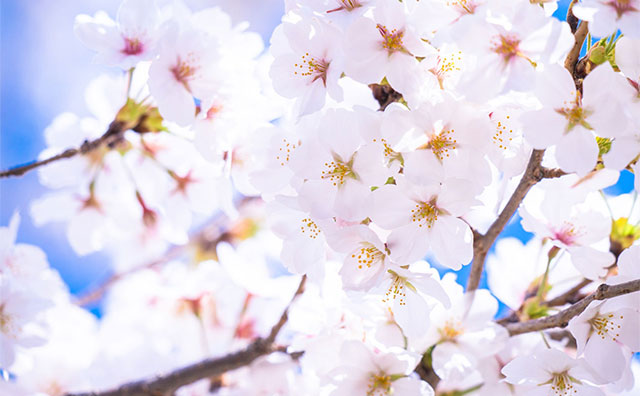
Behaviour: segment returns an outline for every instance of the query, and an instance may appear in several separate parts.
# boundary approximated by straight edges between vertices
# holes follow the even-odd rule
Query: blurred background
[[[1,84],[0,111],[0,168],[4,169],[35,159],[44,147],[43,131],[56,115],[68,110],[82,116],[88,115],[84,99],[84,89],[92,79],[105,72],[116,73],[120,71],[92,63],[93,53],[82,45],[73,34],[74,17],[78,14],[92,14],[101,9],[115,18],[118,0],[71,0],[59,1],[35,0],[1,0],[0,5],[0,80]],[[80,257],[72,250],[65,236],[65,223],[52,223],[36,229],[29,216],[29,205],[31,200],[44,194],[47,190],[38,184],[37,172],[31,172],[22,177],[0,180],[0,226],[6,226],[15,210],[22,215],[17,241],[39,246],[45,251],[51,265],[59,271],[73,293],[82,293],[109,276],[108,257],[98,253]],[[260,33],[267,44],[272,31],[279,22],[283,11],[283,0],[185,0],[195,10],[218,5],[231,16],[235,22],[250,21],[250,30]],[[633,188],[633,175],[625,173],[618,185],[610,189],[610,193],[626,192]],[[529,238],[515,219],[503,234],[525,240]],[[569,0],[561,0],[555,15],[564,21]],[[459,281],[464,283],[470,266],[466,266],[460,273]]]
[[[73,33],[74,17],[79,14],[93,15],[96,11],[105,10],[114,20],[120,0],[69,0],[59,1],[37,0],[1,0],[0,5],[0,80],[1,84],[0,111],[0,170],[35,159],[45,147],[43,132],[47,125],[60,113],[70,111],[82,117],[89,115],[84,98],[85,88],[91,80],[103,73],[119,73],[119,70],[92,63],[94,53],[83,46]],[[18,211],[22,218],[17,237],[19,242],[37,245],[45,251],[52,267],[57,268],[73,293],[83,292],[109,275],[108,256],[98,253],[79,257],[71,248],[65,236],[66,223],[52,223],[35,228],[29,215],[29,201],[44,194],[49,190],[39,184],[35,170],[19,178],[4,179],[0,180],[0,226],[7,226],[14,212]],[[266,45],[283,12],[283,0],[185,0],[194,11],[217,5],[230,14],[235,23],[249,21],[251,30],[261,34]]]

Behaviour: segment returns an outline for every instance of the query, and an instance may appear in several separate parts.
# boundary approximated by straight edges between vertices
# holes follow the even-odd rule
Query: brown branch
[[[580,20],[574,15],[573,11],[573,7],[577,1],[578,0],[572,0],[569,6],[568,7],[567,15],[566,16],[566,20],[570,27],[573,34],[575,34],[576,31],[578,27],[578,24]]]
[[[148,379],[141,380],[128,383],[111,390],[103,391],[69,394],[65,396],[171,396],[179,388],[205,378],[210,378],[218,376],[227,372],[250,364],[257,358],[283,349],[274,344],[275,339],[287,320],[289,309],[297,297],[303,293],[307,275],[303,276],[295,293],[278,321],[273,327],[267,337],[257,339],[244,349],[221,357],[206,359],[197,363],[178,369],[167,374]]]
[[[584,278],[582,281],[564,293],[550,300],[540,303],[540,306],[555,307],[567,304],[574,304],[586,296],[579,293],[585,286],[589,285],[592,281]],[[497,324],[504,325],[510,323],[519,323],[521,316],[529,297],[534,297],[537,291],[537,286],[533,291],[533,295],[527,295],[523,303],[518,310],[512,310],[502,318],[496,321]]]
[[[265,340],[266,342],[270,344],[274,342],[278,334],[288,319],[289,310],[292,304],[298,296],[304,292],[307,276],[304,274],[290,302],[283,312],[278,322],[273,326],[269,335]]]
[[[484,235],[476,232],[474,234],[473,253],[473,260],[470,275],[467,284],[467,291],[473,291],[478,288],[484,265],[488,251],[513,215],[532,186],[544,178],[545,173],[540,165],[544,154],[544,150],[533,150],[527,167],[518,185],[506,205],[493,223]]]
[[[380,84],[369,84],[369,88],[370,88],[374,97],[380,106],[379,111],[384,111],[391,103],[399,101],[403,98],[402,94],[394,90],[390,85]]]
[[[604,284],[600,285],[596,291],[568,308],[554,315],[518,323],[511,323],[504,326],[508,331],[511,336],[515,335],[558,327],[563,328],[567,326],[570,319],[582,313],[591,302],[610,298],[635,292],[640,291],[640,279],[639,279],[616,285],[610,285]]]
[[[571,74],[576,81],[575,74],[575,67],[578,61],[581,50],[585,39],[588,33],[588,22],[582,21],[575,32],[574,37],[574,45],[567,56],[565,60],[564,66]]]
[[[432,367],[426,367],[421,361],[417,366],[414,371],[422,380],[426,382],[435,390],[440,381],[440,379],[435,372]]]
[[[562,294],[554,298],[543,303],[545,305],[549,307],[560,306],[567,304],[571,304],[576,303],[579,299],[578,294],[581,290],[592,282],[591,280],[587,279],[583,279],[582,281],[569,290]]]
[[[541,167],[540,170],[541,174],[541,178],[558,178],[568,174],[569,173],[567,173],[561,169],[557,168],[547,168]]]
[[[242,367],[251,363],[256,359],[273,351],[273,347],[262,340],[258,339],[244,349],[219,358],[207,359],[174,371],[166,375],[156,377],[152,379],[141,380],[125,384],[115,389],[104,391],[70,394],[66,396],[170,396],[179,388],[197,381],[203,378],[215,377],[228,371]]]
[[[123,134],[127,127],[125,123],[117,121],[113,121],[106,132],[100,138],[90,141],[86,141],[78,148],[70,148],[61,153],[43,160],[35,161],[25,164],[13,167],[7,170],[0,172],[0,179],[4,178],[21,176],[32,170],[51,163],[64,159],[72,158],[77,155],[84,155],[101,147],[107,146],[111,148],[117,144],[123,138]]]

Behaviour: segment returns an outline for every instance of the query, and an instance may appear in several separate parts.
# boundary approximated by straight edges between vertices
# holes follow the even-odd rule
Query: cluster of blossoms
[[[113,251],[116,277],[105,299],[100,321],[77,306],[39,248],[15,244],[17,217],[1,233],[0,270],[0,394],[61,396],[69,392],[104,390],[240,350],[269,333],[304,275],[306,290],[288,307],[288,320],[277,342],[283,347],[247,363],[244,367],[176,389],[175,395],[613,395],[637,392],[640,363],[631,356],[640,350],[640,295],[637,291],[590,303],[568,321],[566,331],[516,332],[511,326],[560,312],[582,293],[640,280],[640,215],[635,192],[611,198],[601,191],[616,183],[621,170],[637,170],[640,147],[640,4],[634,0],[586,0],[573,6],[573,12],[599,41],[589,42],[587,56],[566,67],[578,36],[575,27],[552,17],[555,1],[499,0],[285,0],[285,14],[265,53],[260,38],[216,8],[192,12],[178,1],[160,8],[154,0],[124,0],[115,21],[104,13],[77,16],[75,30],[81,42],[97,52],[96,61],[123,69],[120,76],[101,76],[86,90],[91,119],[63,113],[46,129],[44,159],[75,146],[81,153],[39,169],[40,182],[56,191],[31,203],[34,222],[66,221],[68,241],[79,255],[105,249]],[[534,236],[526,243],[508,237],[498,241],[487,261],[487,289],[463,289],[455,272],[471,263],[482,266],[489,247],[483,245],[527,178],[537,178],[516,204],[523,228]],[[500,302],[512,312],[496,322]]]

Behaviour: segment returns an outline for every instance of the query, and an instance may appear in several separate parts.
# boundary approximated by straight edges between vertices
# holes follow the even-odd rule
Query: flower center
[[[455,139],[455,129],[451,128],[453,129],[447,130],[443,130],[439,133],[431,137],[428,142],[423,148],[430,149],[441,162],[445,157],[449,157],[450,155],[449,151],[457,149],[457,139]]]
[[[371,244],[367,242],[363,242],[362,245],[364,245],[351,255],[352,258],[357,258],[358,264],[358,268],[361,269],[365,266],[370,269],[374,263],[380,262],[385,258],[385,254]]]
[[[214,120],[217,116],[219,114],[223,111],[223,105],[221,104],[214,104],[207,110],[206,115],[206,119],[209,120]]]
[[[441,341],[452,341],[458,336],[464,333],[461,322],[457,320],[447,320],[444,326],[438,329],[438,331],[441,337]]]
[[[403,161],[402,154],[394,150],[383,137],[378,141],[383,145],[383,155],[387,161],[387,165],[390,165],[394,161],[399,161],[402,165]],[[378,139],[374,138],[372,142],[377,143]]]
[[[393,301],[398,300],[400,306],[406,305],[405,299],[406,297],[406,279],[400,276],[392,270],[388,270],[392,277],[392,281],[388,289],[385,294],[385,296],[382,301],[386,303]]]
[[[513,129],[507,127],[502,121],[498,120],[496,127],[496,133],[492,136],[493,143],[497,145],[499,149],[507,150],[508,146],[513,139],[512,137],[513,133]],[[506,118],[507,119],[506,123],[511,118],[507,114]]]
[[[568,222],[564,222],[562,226],[559,230],[553,232],[553,238],[559,241],[568,246],[575,244],[577,238],[580,234],[580,231],[572,224]]]
[[[193,78],[196,73],[198,69],[194,64],[193,60],[189,61],[184,61],[178,56],[176,64],[170,69],[173,74],[174,78],[186,88],[190,92],[189,81]]]
[[[610,6],[615,10],[617,15],[617,19],[620,19],[625,13],[636,12],[640,11],[632,4],[632,0],[612,0],[603,4]]]
[[[321,179],[329,180],[333,185],[339,187],[345,184],[345,178],[352,178],[356,179],[358,177],[355,173],[352,168],[353,159],[346,163],[342,160],[336,156],[334,156],[334,160],[329,162],[325,162],[324,165],[326,169],[321,172]]]
[[[578,125],[582,126],[587,129],[594,129],[587,123],[586,119],[590,114],[591,112],[584,110],[581,106],[580,93],[576,91],[576,100],[569,102],[565,101],[563,107],[555,110],[558,113],[564,116],[567,120],[567,125],[565,129],[565,133],[571,131],[574,127]]]
[[[610,337],[615,342],[619,336],[619,332],[621,328],[621,324],[618,323],[617,320],[622,320],[624,315],[617,316],[612,313],[603,315],[599,315],[590,320],[593,329],[599,337],[604,340],[606,336]]]
[[[419,227],[427,226],[427,228],[431,228],[438,218],[440,211],[435,204],[435,199],[430,202],[416,202],[415,208],[411,210],[412,216],[412,222],[417,223]]]
[[[449,0],[446,4],[455,8],[461,13],[473,14],[477,5],[471,0]]]
[[[129,55],[137,55],[143,52],[144,48],[144,47],[141,41],[136,38],[132,38],[124,37],[124,41],[125,43],[124,48],[120,51],[124,54]]]
[[[458,53],[453,53],[441,56],[442,55],[438,55],[437,60],[437,65],[430,70],[437,78],[441,89],[444,89],[443,82],[447,75],[453,72],[459,71],[461,70],[455,62],[461,62],[461,51],[456,52]]]
[[[12,323],[12,319],[5,311],[5,305],[0,303],[0,332],[1,332],[10,337],[15,337],[16,330]]]
[[[189,170],[186,175],[180,176],[173,171],[168,169],[168,173],[176,184],[175,188],[172,193],[180,193],[187,197],[187,188],[193,183],[199,181],[192,177],[192,170]]]
[[[571,377],[566,372],[554,374],[551,384],[551,388],[555,395],[560,396],[566,396],[575,395],[577,392],[572,383],[573,381]]]
[[[518,37],[510,34],[502,35],[502,34],[496,37],[493,37],[491,44],[492,44],[492,50],[496,53],[501,56],[506,65],[516,57],[521,57],[529,62],[533,67],[537,66],[536,62],[535,62],[522,53],[518,48],[520,41]]]
[[[281,167],[286,165],[284,164],[289,162],[292,151],[296,149],[298,145],[291,143],[285,138],[283,138],[283,145],[279,148],[278,153],[276,160],[280,163]]]
[[[320,78],[325,86],[326,86],[327,71],[329,67],[330,62],[323,59],[319,59],[319,60],[314,57],[310,56],[308,52],[303,55],[301,59],[301,63],[294,64],[295,69],[294,75],[305,77],[311,77],[311,81],[314,82]]]
[[[345,10],[350,12],[359,7],[361,7],[360,1],[358,0],[337,0],[338,6],[339,7],[326,11],[328,13],[340,11]]]
[[[376,374],[371,374],[368,385],[366,396],[374,396],[391,395],[391,386],[392,380],[391,376],[385,373],[381,372]]]
[[[389,30],[386,26],[377,23],[377,28],[379,32],[383,39],[381,42],[382,47],[387,50],[389,56],[396,52],[403,52],[410,55],[410,53],[404,48],[402,39],[403,41],[404,30],[399,31],[396,29]]]
[[[309,218],[305,218],[301,220],[302,224],[300,227],[301,232],[303,235],[307,235],[310,239],[316,239],[319,235],[321,231],[315,222]]]

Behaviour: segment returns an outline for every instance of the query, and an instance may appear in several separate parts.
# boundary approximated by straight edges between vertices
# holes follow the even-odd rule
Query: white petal
[[[599,150],[596,140],[592,133],[576,125],[573,130],[569,132],[558,142],[556,152],[556,158],[560,166],[564,171],[571,172],[575,172],[580,176],[584,176],[592,170],[596,164],[598,156]]]

